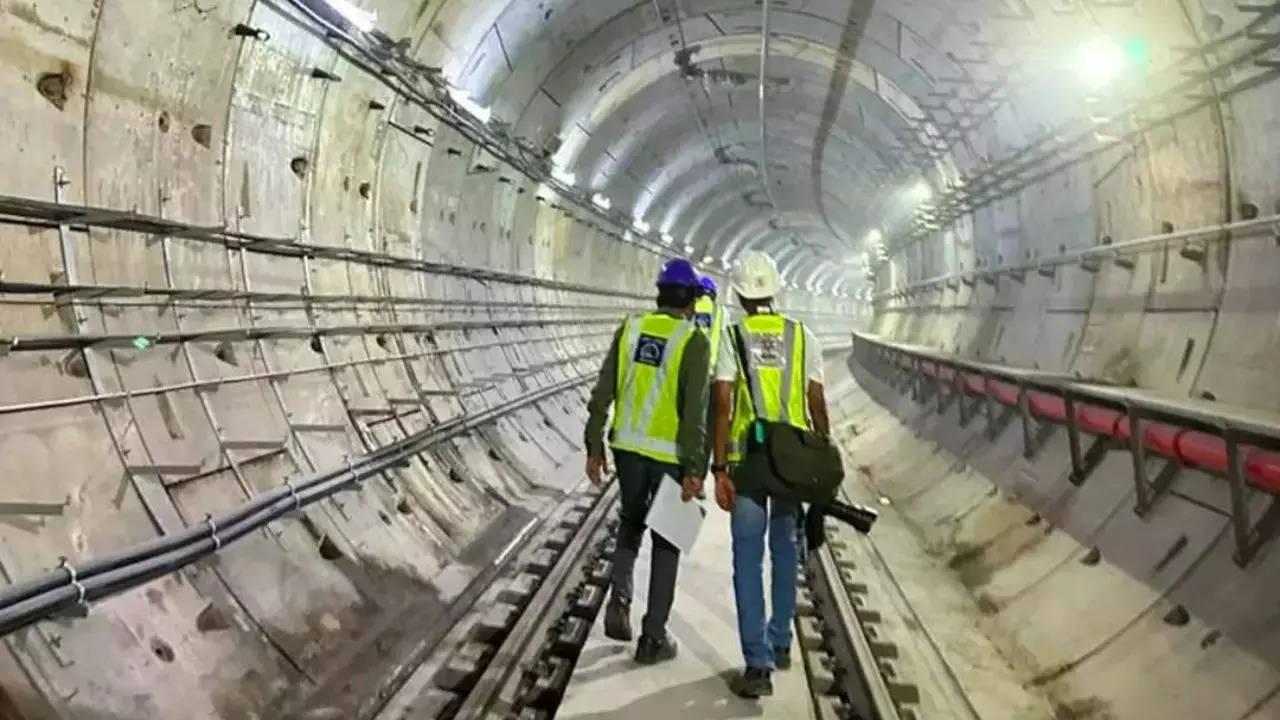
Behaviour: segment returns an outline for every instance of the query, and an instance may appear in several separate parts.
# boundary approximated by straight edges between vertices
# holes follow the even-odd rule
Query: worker
[[[776,312],[775,299],[783,284],[774,262],[764,253],[750,252],[735,268],[733,288],[746,315],[729,330],[731,351],[719,355],[712,395],[714,409],[713,446],[716,503],[730,514],[735,595],[740,641],[747,668],[732,680],[731,690],[740,697],[755,698],[772,694],[772,670],[789,668],[798,563],[797,529],[799,504],[769,495],[772,471],[763,447],[749,441],[757,420],[786,423],[829,438],[829,424],[823,385],[822,350],[816,337],[801,323]],[[766,534],[771,558],[771,617],[766,621],[763,569]]]
[[[710,276],[704,275],[700,278],[701,293],[695,305],[694,321],[706,333],[710,342],[710,358],[709,371],[713,381],[718,358],[728,337],[725,328],[724,307],[717,302],[718,286]],[[712,437],[710,430],[713,426],[714,416],[714,407],[708,402],[707,413],[707,453],[710,458]],[[706,500],[705,490],[697,496],[699,500]]]
[[[706,332],[710,341],[711,352],[710,361],[712,374],[715,370],[722,339],[724,338],[724,307],[717,303],[718,287],[714,280],[709,276],[703,275],[700,279],[700,295],[695,305],[695,311],[694,318],[697,325]]]
[[[604,626],[606,637],[623,642],[632,640],[631,613],[633,570],[643,535],[650,503],[661,482],[680,482],[685,502],[700,494],[707,469],[706,419],[709,381],[709,342],[692,321],[694,305],[700,291],[699,276],[687,259],[672,259],[663,265],[657,279],[657,312],[627,318],[615,334],[589,402],[584,442],[588,455],[586,472],[593,485],[601,486],[607,469],[603,431],[608,410],[614,408],[609,440],[620,485],[621,515],[617,533],[609,601],[605,610]],[[634,660],[648,665],[676,657],[677,648],[665,630],[674,600],[679,554],[675,545],[651,532],[652,554],[648,601]]]

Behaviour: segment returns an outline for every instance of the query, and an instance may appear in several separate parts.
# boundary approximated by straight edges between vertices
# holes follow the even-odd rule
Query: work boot
[[[779,670],[788,670],[791,666],[790,647],[777,647],[773,649],[775,668]]]
[[[673,639],[664,633],[664,637],[658,638],[643,634],[638,641],[634,660],[641,664],[650,665],[676,658],[677,652],[677,646]]]
[[[772,696],[773,688],[771,680],[771,672],[768,668],[756,667],[747,667],[742,674],[734,678],[730,685],[731,691],[738,696],[749,699],[756,699],[763,696]]]
[[[633,638],[630,616],[630,608],[622,603],[610,600],[605,609],[604,630],[606,637],[615,641],[628,642]]]

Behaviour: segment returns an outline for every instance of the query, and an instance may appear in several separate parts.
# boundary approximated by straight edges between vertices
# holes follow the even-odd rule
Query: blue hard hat
[[[665,286],[672,286],[694,288],[700,288],[699,276],[691,262],[682,258],[675,258],[665,262],[657,277],[656,285],[660,287]]]
[[[710,276],[704,275],[700,279],[699,284],[703,291],[708,295],[715,297],[719,291],[714,280]]]

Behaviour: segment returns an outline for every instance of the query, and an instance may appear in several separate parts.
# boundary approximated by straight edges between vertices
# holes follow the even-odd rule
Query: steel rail
[[[84,301],[121,298],[152,297],[175,303],[179,301],[210,302],[247,300],[266,303],[291,302],[326,305],[339,304],[370,304],[399,306],[452,307],[471,309],[533,309],[580,310],[639,309],[636,305],[603,306],[578,303],[554,303],[513,300],[480,300],[386,295],[350,294],[254,291],[229,288],[193,288],[90,284],[84,283],[66,284],[0,280],[0,295],[52,295],[55,299],[42,302],[55,302],[64,298]]]
[[[559,555],[552,569],[548,572],[519,618],[495,653],[492,661],[469,691],[465,699],[453,716],[460,719],[479,720],[506,716],[507,708],[494,707],[503,704],[505,691],[509,690],[532,651],[537,652],[536,639],[546,635],[554,615],[552,611],[556,603],[565,593],[573,570],[579,567],[591,541],[603,524],[619,493],[620,482],[615,479],[606,487],[570,542]]]
[[[94,333],[0,336],[0,356],[10,352],[67,350],[94,347],[145,349],[149,346],[227,340],[278,339],[283,338],[302,339],[318,337],[361,336],[395,333],[433,333],[438,331],[545,326],[617,324],[620,319],[615,316],[586,318],[542,318],[457,320],[423,323],[316,326],[254,326],[192,331],[148,333]]]
[[[985,277],[994,277],[1074,264],[1091,259],[1103,260],[1151,251],[1172,243],[1200,239],[1219,242],[1259,235],[1270,229],[1276,236],[1280,236],[1280,214],[1148,236],[1107,245],[1094,246],[1068,252],[1049,258],[991,268],[978,268],[933,277],[882,291],[873,296],[877,301],[945,284]],[[1244,237],[1232,238],[1230,233],[1244,233]]]
[[[132,588],[217,552],[232,542],[292,512],[352,487],[434,446],[522,408],[590,381],[593,375],[583,375],[531,393],[518,399],[472,414],[459,416],[358,457],[343,467],[318,473],[262,493],[236,508],[198,524],[74,566],[68,563],[36,577],[0,589],[0,635],[5,635],[33,623],[59,614],[84,615],[88,610],[88,603]]]
[[[650,295],[622,291],[612,288],[548,279],[526,274],[432,261],[349,247],[307,243],[296,239],[234,231],[222,226],[199,226],[129,211],[93,206],[87,206],[0,195],[0,222],[55,229],[61,226],[76,232],[88,232],[92,229],[116,230],[214,244],[261,254],[295,258],[316,258],[353,262],[374,267],[387,267],[485,281],[491,281],[587,294],[648,300]]]
[[[829,546],[825,545],[815,553],[816,557],[811,565],[824,584],[824,596],[830,607],[827,614],[837,638],[850,653],[854,672],[845,674],[843,686],[848,702],[853,705],[858,717],[870,720],[900,720],[901,716],[892,694],[881,672],[879,663],[843,582],[839,568]]]
[[[362,366],[402,362],[455,353],[507,346],[546,343],[611,336],[612,331],[604,331],[499,341],[428,350],[420,352],[393,354],[382,357],[355,359],[332,364],[307,366],[290,370],[280,370],[204,379],[149,387],[27,402],[0,406],[0,415],[41,411],[99,402],[110,402],[190,390],[212,389],[246,382],[284,379],[294,376]],[[561,361],[550,361],[539,365],[550,367]]]

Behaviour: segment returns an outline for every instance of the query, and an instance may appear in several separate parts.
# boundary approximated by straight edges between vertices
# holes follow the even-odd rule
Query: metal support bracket
[[[1023,457],[1029,459],[1034,455],[1036,449],[1034,433],[1035,422],[1031,414],[1026,383],[1018,382],[1019,394],[1018,407],[1021,418],[1021,424],[1023,439]]]
[[[1168,460],[1151,484],[1149,495],[1146,504],[1137,504],[1134,509],[1135,514],[1141,518],[1145,518],[1154,506],[1171,488],[1182,468],[1178,461]]]
[[[1223,432],[1227,453],[1227,468],[1231,494],[1231,514],[1232,532],[1236,548],[1233,554],[1233,559],[1236,565],[1243,568],[1255,557],[1261,546],[1272,538],[1280,525],[1280,497],[1273,497],[1268,507],[1256,524],[1252,523],[1249,511],[1245,475],[1245,454],[1241,452],[1237,435],[1229,427]]]
[[[1151,501],[1150,485],[1147,478],[1145,451],[1143,445],[1143,434],[1142,419],[1136,407],[1131,405],[1126,409],[1130,423],[1130,434],[1129,447],[1132,463],[1136,502],[1136,507],[1150,507]]]

